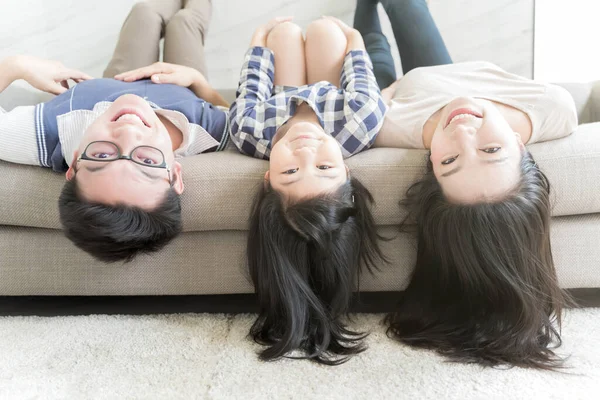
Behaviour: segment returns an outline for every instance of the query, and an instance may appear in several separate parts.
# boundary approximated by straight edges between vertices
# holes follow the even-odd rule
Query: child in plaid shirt
[[[364,348],[360,341],[365,335],[348,329],[340,319],[345,315],[357,281],[361,264],[370,269],[377,260],[383,259],[370,210],[372,197],[365,187],[349,174],[343,159],[371,147],[381,126],[386,108],[372,70],[372,64],[359,33],[335,18],[325,17],[308,25],[305,40],[300,27],[289,22],[290,18],[276,18],[256,31],[243,64],[237,97],[230,110],[231,139],[242,153],[270,161],[264,184],[260,189],[251,212],[247,254],[250,272],[260,303],[260,313],[250,332],[255,340],[268,346],[260,355],[265,360],[282,357],[292,350],[305,351],[305,357],[324,364],[338,364]]]

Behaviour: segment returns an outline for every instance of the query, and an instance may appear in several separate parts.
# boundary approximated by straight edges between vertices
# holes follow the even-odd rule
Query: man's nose
[[[112,130],[111,135],[114,139],[121,139],[126,140],[139,141],[142,139],[143,135],[140,129],[132,125],[124,125]]]

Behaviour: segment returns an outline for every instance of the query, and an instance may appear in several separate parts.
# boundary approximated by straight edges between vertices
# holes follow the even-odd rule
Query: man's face
[[[147,167],[124,159],[108,162],[100,162],[82,159],[78,162],[74,160],[67,174],[67,179],[71,180],[76,176],[78,187],[81,195],[85,200],[108,205],[124,204],[152,210],[162,201],[169,186],[169,174],[167,169]],[[183,183],[181,179],[181,166],[174,160],[173,145],[168,131],[165,125],[146,101],[137,96],[128,94],[120,97],[88,127],[73,160],[83,153],[90,143],[96,141],[107,141],[115,143],[123,155],[129,155],[133,149],[139,146],[152,146],[162,151],[166,163],[171,169],[171,178],[174,190],[180,195],[183,191]]]
[[[442,109],[439,123],[434,133],[431,144],[431,157],[434,173],[446,196],[450,201],[458,203],[472,203],[502,199],[517,185],[520,175],[519,167],[524,148],[519,134],[513,131],[507,121],[496,107],[489,101],[471,98],[456,98]]]

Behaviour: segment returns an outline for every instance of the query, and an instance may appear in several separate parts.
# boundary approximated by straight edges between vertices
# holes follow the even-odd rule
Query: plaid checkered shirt
[[[374,76],[371,60],[366,52],[361,50],[350,51],[345,57],[341,74],[341,89],[325,81],[298,87],[274,87],[274,56],[272,50],[262,47],[254,47],[249,49],[246,55],[235,100],[231,107],[229,116],[231,139],[242,153],[258,158],[269,159],[273,139],[278,129],[290,118],[294,115],[297,107],[305,101],[315,113],[326,134],[331,135],[340,143],[344,159],[369,148],[373,143],[383,123],[384,114],[387,110]]]

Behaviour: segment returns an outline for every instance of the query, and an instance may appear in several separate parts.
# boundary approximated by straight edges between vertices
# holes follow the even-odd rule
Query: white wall
[[[553,82],[585,82],[593,80],[600,80],[600,49],[598,42],[600,35],[600,2],[596,0],[538,0],[536,4],[535,27],[535,60],[534,73],[536,79]]]
[[[121,24],[135,0],[2,0],[0,19],[0,59],[11,54],[26,53],[59,60],[69,66],[83,70],[94,76],[100,76],[112,53]],[[511,72],[530,77],[532,72],[533,0],[429,0],[430,7],[455,62],[470,60],[490,60]],[[354,0],[299,0],[294,2],[287,0],[214,0],[214,13],[207,41],[207,53],[210,80],[216,88],[233,88],[237,83],[242,57],[254,28],[275,15],[295,15],[297,23],[304,26],[310,21],[323,15],[335,15],[351,23],[355,4]],[[389,23],[384,20],[384,31],[391,33]],[[392,34],[387,35],[395,48]]]

